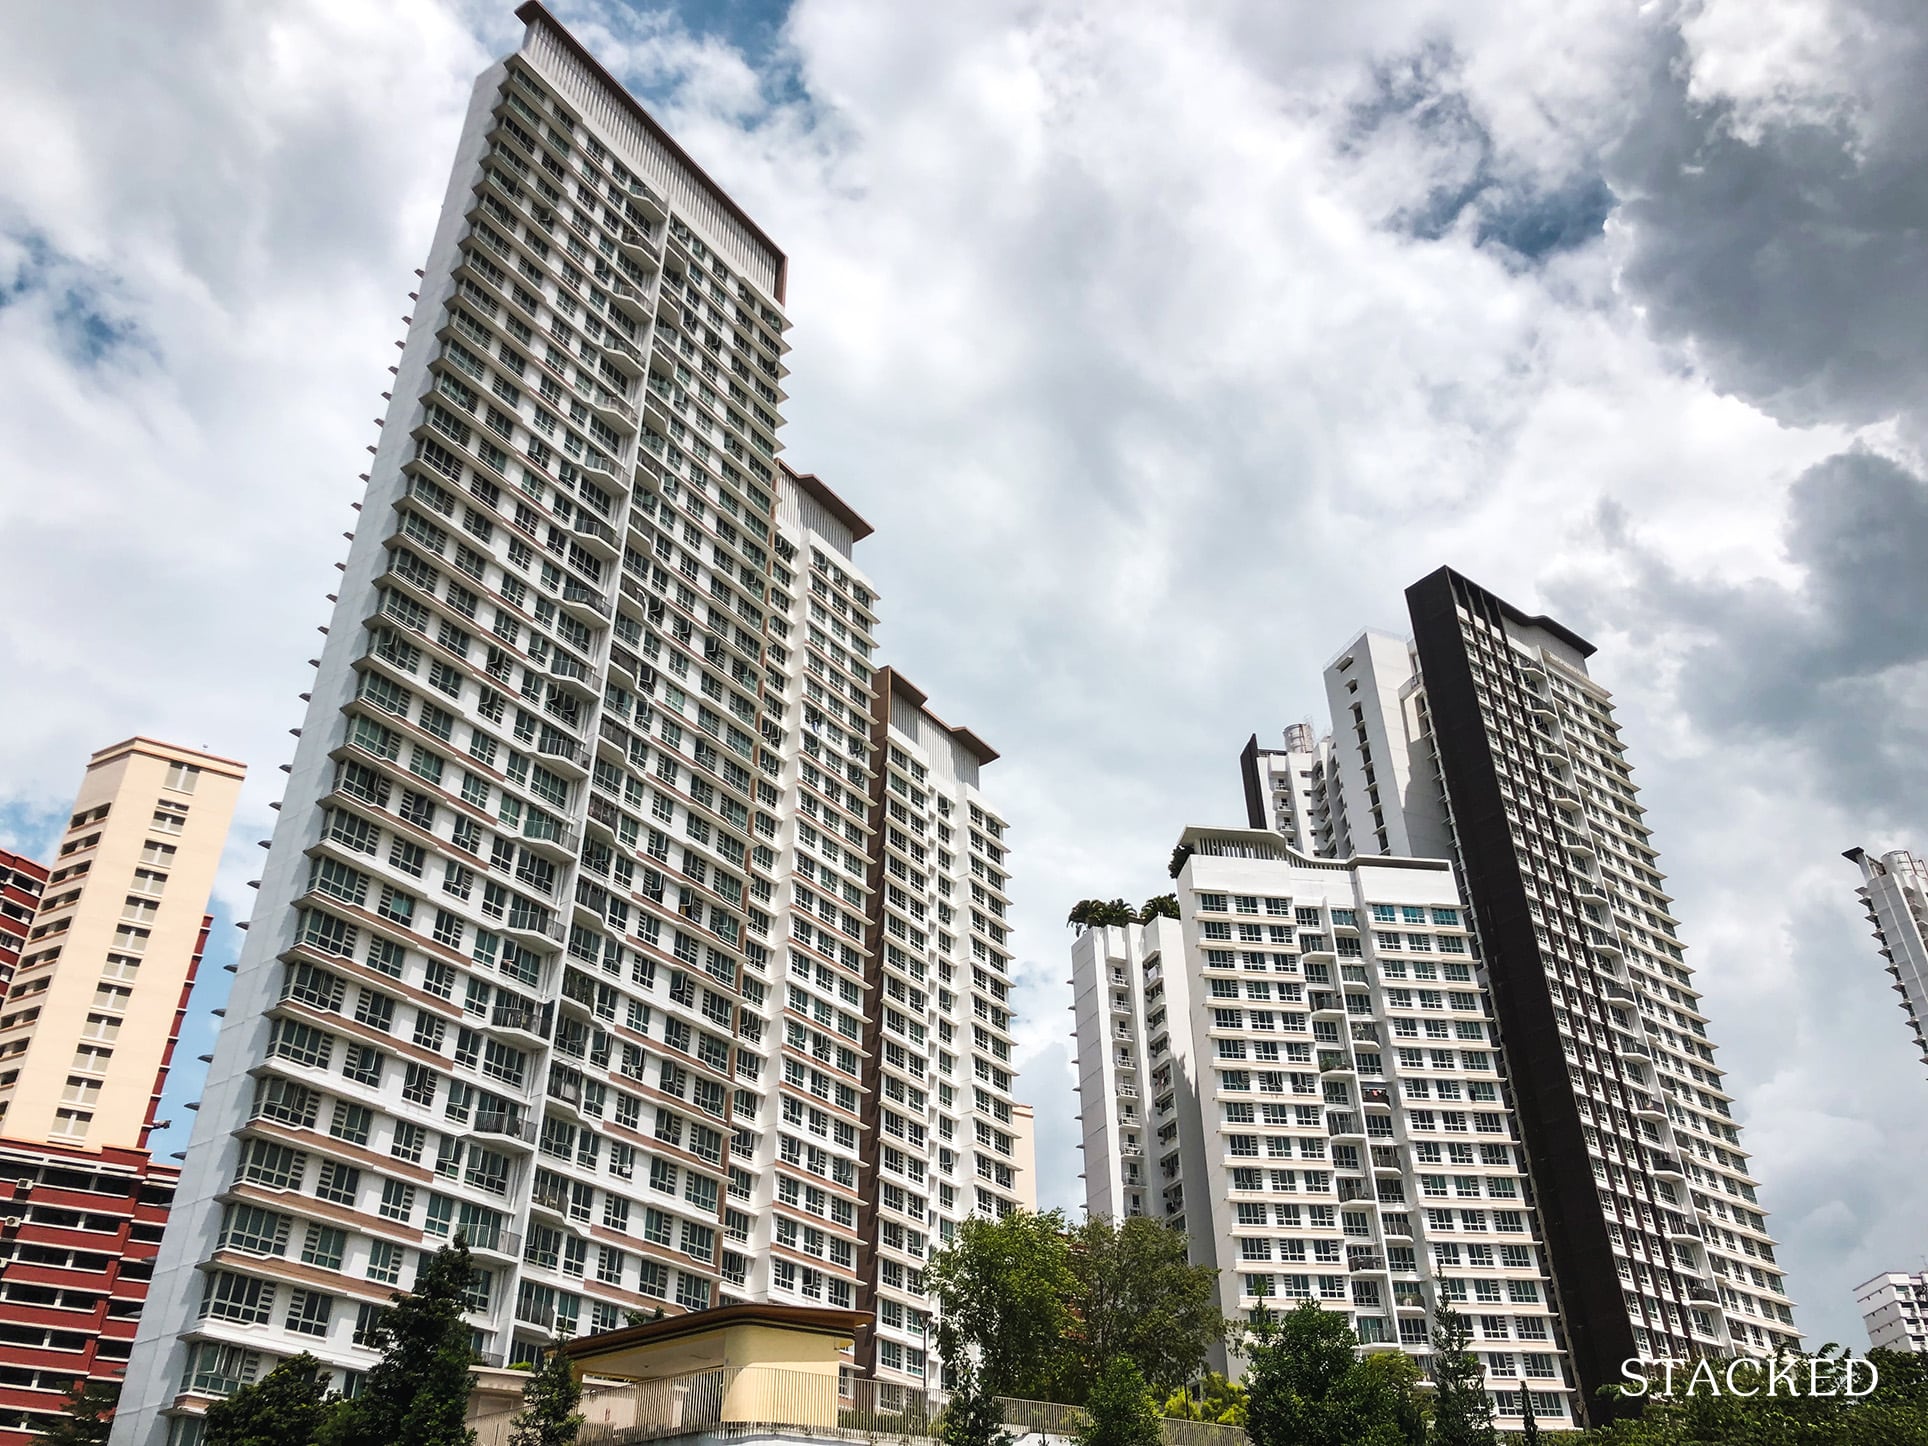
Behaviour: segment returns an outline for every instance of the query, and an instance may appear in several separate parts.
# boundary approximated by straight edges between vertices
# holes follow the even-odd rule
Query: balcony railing
[[[837,1376],[752,1365],[719,1368],[661,1379],[585,1390],[578,1408],[585,1419],[576,1440],[583,1446],[621,1446],[685,1436],[743,1439],[781,1435],[922,1446],[936,1438],[938,1419],[949,1397],[944,1392],[865,1379],[839,1381]],[[1074,1439],[1085,1422],[1082,1409],[1057,1403],[997,1398],[1006,1430],[1015,1438],[1044,1434]],[[1241,1429],[1202,1422],[1166,1419],[1160,1423],[1165,1446],[1249,1446]],[[507,1412],[473,1422],[478,1446],[508,1446],[513,1415]]]

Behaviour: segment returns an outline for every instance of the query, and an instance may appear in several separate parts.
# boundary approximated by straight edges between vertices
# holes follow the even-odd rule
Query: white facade
[[[1241,762],[1249,821],[1289,839],[1306,833],[1299,817],[1324,819],[1327,857],[1410,854],[1451,863],[1479,943],[1527,1168],[1542,1206],[1545,1252],[1569,1336],[1568,1361],[1586,1414],[1598,1417],[1596,1387],[1619,1381],[1622,1360],[1723,1350],[1763,1353],[1799,1344],[1784,1282],[1685,955],[1608,693],[1587,674],[1591,646],[1552,620],[1526,615],[1446,568],[1408,589],[1415,641],[1360,633],[1324,672],[1334,731],[1313,746],[1306,725],[1294,725],[1299,758],[1247,746]],[[1117,1144],[1087,1117],[1087,1180],[1094,1199],[1117,1199],[1119,1172],[1101,1161]],[[1900,892],[1888,873],[1870,874],[1870,892]],[[1897,936],[1922,915],[1904,908]]]
[[[531,1360],[558,1336],[621,1326],[630,1312],[694,1310],[746,1297],[853,1307],[867,1294],[868,1220],[879,1065],[869,1052],[880,996],[877,816],[885,789],[873,738],[875,597],[849,553],[870,528],[821,483],[778,466],[785,258],[537,4],[522,49],[479,77],[369,480],[114,1430],[117,1444],[195,1446],[205,1405],[306,1349],[347,1388],[370,1362],[367,1328],[425,1253],[462,1234],[479,1265],[469,1318],[479,1356],[497,1365]],[[906,1070],[967,1084],[977,1053],[948,1041],[980,1026],[946,977],[924,1017],[928,1051]],[[960,906],[952,970],[1006,944],[989,908]],[[971,892],[980,851],[960,842],[945,893]],[[945,828],[986,832],[960,782]],[[958,1129],[977,1139],[973,1103],[941,1099]],[[937,1121],[920,1169],[936,1171]]]
[[[1928,1353],[1928,1272],[1918,1273],[1888,1273],[1877,1276],[1857,1287],[1855,1296],[1869,1335],[1871,1348],[1913,1353]]]
[[[1019,1122],[1012,1102],[1008,826],[980,788],[980,771],[999,756],[967,729],[947,724],[927,708],[925,695],[892,668],[877,674],[880,726],[875,736],[880,770],[872,891],[879,930],[876,1005],[867,1042],[876,1069],[868,1147],[874,1155],[874,1192],[865,1204],[873,1220],[865,1305],[876,1314],[876,1374],[880,1380],[923,1384],[928,1362],[928,1307],[921,1273],[931,1251],[952,1239],[961,1220],[974,1213],[1002,1217],[1025,1198]]]
[[[1876,858],[1857,848],[1845,855],[1860,866],[1865,883],[1856,891],[1866,910],[1878,944],[1920,1054],[1928,1063],[1928,863],[1908,851],[1894,851]]]
[[[1289,844],[1306,852],[1323,855],[1342,852],[1337,837],[1344,829],[1342,803],[1331,793],[1332,739],[1316,739],[1310,723],[1297,723],[1285,729],[1281,749],[1261,749],[1254,734],[1240,757],[1249,825],[1278,833]]]
[[[1084,933],[1072,950],[1088,1206],[1094,1214],[1150,1214],[1187,1233],[1192,1259],[1217,1265],[1222,1309],[1233,1315],[1310,1300],[1346,1313],[1365,1347],[1427,1354],[1430,1311],[1443,1298],[1467,1315],[1500,1412],[1517,1416],[1523,1382],[1542,1421],[1571,1420],[1575,1412],[1515,1122],[1505,1100],[1493,1021],[1450,865],[1429,859],[1319,859],[1290,848],[1269,831],[1192,828],[1181,837],[1180,919]]]

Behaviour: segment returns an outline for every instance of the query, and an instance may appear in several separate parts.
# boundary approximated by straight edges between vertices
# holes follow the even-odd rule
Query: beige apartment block
[[[0,1019],[0,1134],[21,1141],[142,1148],[205,936],[206,907],[246,766],[199,751],[136,737],[100,750],[91,757]]]

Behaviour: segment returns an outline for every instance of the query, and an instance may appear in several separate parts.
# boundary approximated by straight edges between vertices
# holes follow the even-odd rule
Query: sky
[[[1321,713],[1320,669],[1363,626],[1404,632],[1403,587],[1443,563],[1589,637],[1619,714],[1805,1332],[1864,1346],[1852,1286],[1928,1253],[1928,1083],[1860,912],[1844,848],[1928,847],[1928,257],[1928,13],[1912,0],[1382,1],[1359,7],[1277,0],[978,0],[962,5],[763,0],[674,5],[567,0],[554,8],[788,252],[793,330],[786,458],[826,479],[877,528],[857,557],[881,590],[881,656],[1004,754],[984,780],[1012,822],[1025,1090],[1038,1101],[1042,1197],[1079,1208],[1064,914],[1078,898],[1151,895],[1183,825],[1243,821],[1235,758],[1245,739]],[[138,731],[248,760],[252,768],[215,903],[222,921],[164,1111],[184,1127],[259,859],[387,380],[473,76],[520,37],[508,4],[458,0],[218,1],[125,7],[103,28],[80,5],[22,7],[0,59],[0,595],[1,845],[44,849],[93,747]]]

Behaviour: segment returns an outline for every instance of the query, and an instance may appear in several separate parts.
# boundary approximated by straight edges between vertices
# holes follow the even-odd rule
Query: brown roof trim
[[[149,752],[161,750],[168,754],[178,754],[190,758],[198,758],[237,771],[244,777],[248,766],[243,762],[198,749],[170,743],[141,735],[137,735],[98,750],[90,755],[89,767],[127,752]]]
[[[527,0],[514,11],[515,18],[530,26],[545,22],[581,62],[612,89],[616,99],[709,191],[713,198],[775,256],[777,266],[776,301],[786,303],[788,257],[728,193],[709,176],[615,77],[578,40],[539,0]]]
[[[645,1345],[654,1344],[740,1325],[767,1325],[851,1338],[871,1325],[873,1318],[869,1312],[778,1304],[745,1303],[677,1315],[563,1342],[561,1348],[572,1361],[583,1361]]]
[[[782,473],[851,530],[853,542],[861,541],[873,534],[874,528],[814,473],[801,473],[781,461]]]
[[[928,695],[911,683],[894,667],[886,667],[879,671],[887,676],[890,691],[903,697],[936,725],[946,731],[952,739],[975,757],[981,766],[996,761],[1001,755],[970,729],[947,724],[926,706]]]

